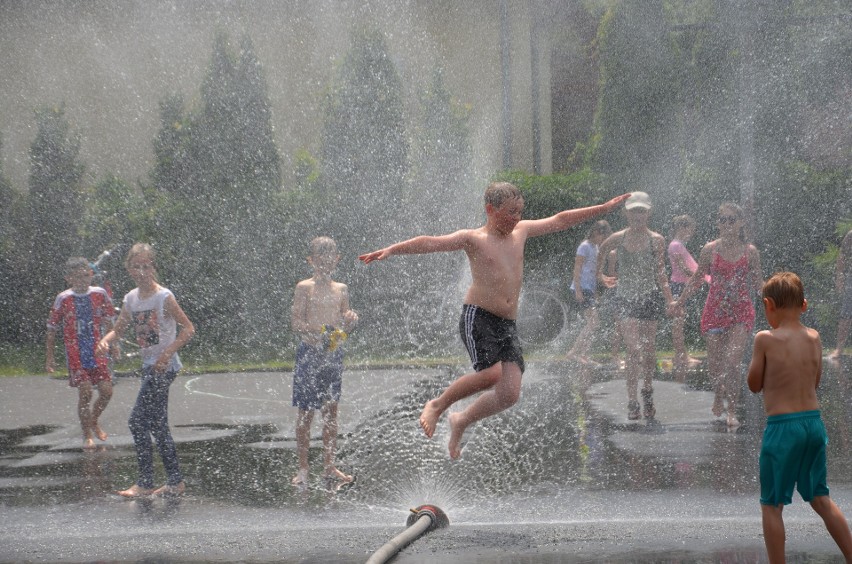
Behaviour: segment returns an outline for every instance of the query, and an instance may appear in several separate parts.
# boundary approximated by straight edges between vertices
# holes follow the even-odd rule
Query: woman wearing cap
[[[622,336],[627,354],[626,373],[628,401],[628,420],[638,420],[643,416],[651,420],[655,415],[652,381],[656,366],[656,352],[655,343],[658,320],[663,317],[672,299],[665,268],[665,258],[666,246],[664,237],[648,228],[651,206],[650,196],[643,192],[633,192],[624,204],[628,227],[611,235],[601,245],[599,255],[606,256],[612,249],[617,252],[618,277],[605,276],[602,269],[603,261],[598,262],[597,279],[607,287],[616,289],[614,298],[619,330]],[[638,400],[638,383],[641,378],[643,382],[642,394],[643,404],[641,410]]]

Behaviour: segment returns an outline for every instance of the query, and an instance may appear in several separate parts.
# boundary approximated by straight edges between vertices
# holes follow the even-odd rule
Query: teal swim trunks
[[[806,502],[810,502],[814,497],[830,495],[827,485],[826,452],[828,438],[819,410],[768,416],[759,461],[761,491],[760,504],[767,505],[791,504],[794,486]]]

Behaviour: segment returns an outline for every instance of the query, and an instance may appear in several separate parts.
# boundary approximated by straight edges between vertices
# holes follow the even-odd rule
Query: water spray
[[[438,507],[431,505],[423,505],[411,510],[406,522],[407,529],[392,539],[378,550],[368,559],[367,564],[382,564],[386,562],[409,544],[427,532],[439,528],[447,527],[450,523],[447,515]]]

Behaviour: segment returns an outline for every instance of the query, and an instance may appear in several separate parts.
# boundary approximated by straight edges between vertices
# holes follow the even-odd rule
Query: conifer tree
[[[325,221],[318,217],[321,230],[343,241],[350,240],[361,249],[365,244],[376,245],[395,236],[394,227],[405,223],[405,217],[399,216],[405,191],[405,180],[408,170],[408,141],[405,131],[401,81],[380,31],[355,31],[352,36],[351,47],[344,59],[325,101],[321,155],[321,194],[325,211]]]
[[[29,188],[25,208],[25,237],[22,246],[27,266],[27,278],[31,284],[23,300],[27,316],[21,333],[34,338],[41,337],[43,323],[37,322],[49,306],[55,291],[62,288],[62,264],[71,254],[81,254],[80,231],[82,225],[83,197],[81,181],[85,166],[78,159],[80,144],[79,134],[73,133],[66,118],[64,105],[35,111],[37,132],[30,149],[30,165]]]

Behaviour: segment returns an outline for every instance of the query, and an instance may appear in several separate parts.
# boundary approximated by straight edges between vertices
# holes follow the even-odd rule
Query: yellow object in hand
[[[348,338],[348,334],[341,329],[323,325],[323,336],[326,343],[326,347],[329,352],[332,352]]]

